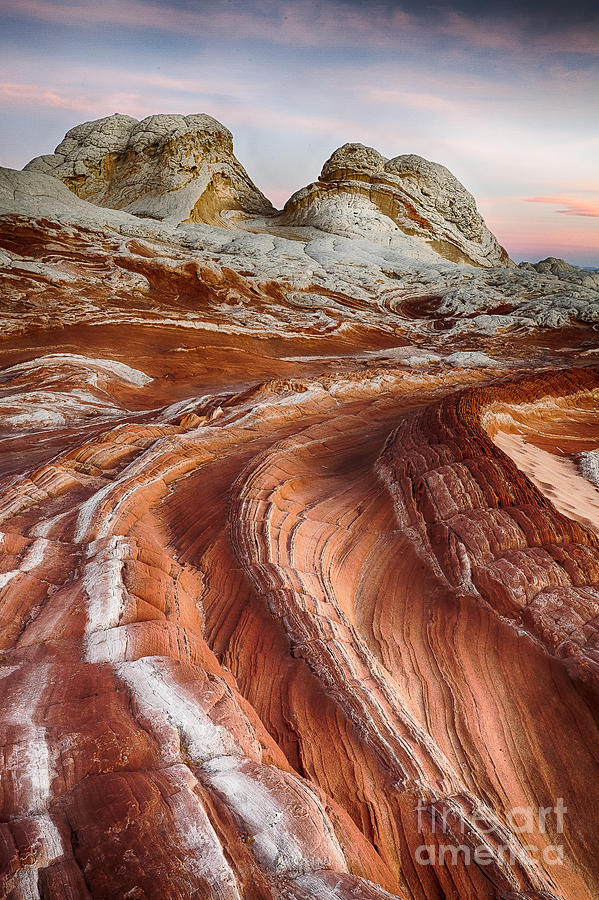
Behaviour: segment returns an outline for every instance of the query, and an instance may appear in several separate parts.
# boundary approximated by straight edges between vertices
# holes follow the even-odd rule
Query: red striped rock
[[[596,336],[587,317],[595,289],[563,272],[492,270],[522,316],[531,283],[548,306],[571,285],[578,312],[559,328],[512,326],[509,341],[480,321],[457,285],[475,270],[457,266],[388,274],[374,249],[351,264],[351,244],[321,238],[310,245],[278,236],[196,226],[169,229],[84,203],[39,174],[17,173],[4,180],[31,191],[0,222],[3,339],[0,345],[0,738],[1,752],[0,895],[9,898],[350,898],[591,900],[599,894],[595,810],[599,641],[599,542],[591,461],[599,443],[596,415],[599,371],[592,363]],[[486,317],[504,328],[506,313],[478,274]],[[58,205],[53,218],[38,216],[45,203]]]

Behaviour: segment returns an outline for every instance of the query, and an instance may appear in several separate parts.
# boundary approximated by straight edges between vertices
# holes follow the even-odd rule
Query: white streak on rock
[[[115,483],[108,483],[97,491],[87,500],[81,504],[79,512],[75,534],[75,542],[82,542],[93,520],[93,516],[103,499],[108,496],[115,486]]]
[[[176,729],[191,759],[196,763],[202,763],[214,757],[226,755],[239,755],[240,751],[231,733],[225,728],[214,723],[198,703],[180,684],[169,678],[170,672],[161,670],[156,660],[149,657],[132,662],[124,662],[116,665],[115,669],[120,677],[128,686],[133,693],[137,703],[144,715],[155,720],[156,724]]]
[[[95,370],[114,376],[120,380],[141,387],[150,383],[153,379],[142,372],[124,363],[110,359],[92,358],[77,354],[50,354],[35,359],[19,363],[2,371],[3,378],[15,376],[22,373],[34,371],[41,368],[56,367],[74,367]]]
[[[347,868],[345,858],[329,821],[318,799],[299,778],[266,766],[259,767],[235,757],[214,758],[204,766],[209,783],[224,797],[227,804],[253,839],[253,852],[260,866],[274,873],[293,872],[301,873],[316,869],[329,868],[345,872]],[[318,818],[320,841],[314,846],[315,825],[308,825],[310,813],[289,812],[299,805],[303,809],[310,809]]]
[[[118,625],[125,601],[122,577],[122,563],[130,551],[129,542],[118,536],[113,536],[108,541],[103,539],[90,543],[88,550],[88,558],[83,579],[83,585],[88,598],[88,620],[86,628],[86,637],[98,631],[104,631]]]
[[[189,854],[186,858],[186,864],[194,875],[207,880],[212,888],[211,896],[218,900],[241,900],[234,874],[223,853],[219,840],[201,803],[193,791],[197,781],[189,770],[183,765],[172,766],[169,775],[170,779],[182,788],[177,793],[170,795],[168,799],[180,843]]]
[[[13,792],[17,802],[14,808],[14,815],[33,818],[39,835],[36,845],[36,867],[24,869],[19,879],[25,897],[37,897],[37,866],[47,866],[63,854],[63,847],[60,835],[48,812],[48,806],[51,795],[51,784],[54,773],[45,728],[35,722],[40,702],[48,682],[49,666],[30,665],[25,668],[23,677],[7,690],[4,701],[6,706],[5,723],[14,729],[13,743],[6,748],[4,788]]]
[[[37,568],[43,561],[47,547],[51,543],[43,538],[39,538],[30,545],[20,567],[21,571],[29,572]]]
[[[0,574],[0,589],[4,588],[6,585],[18,575],[20,574],[20,570],[16,569]]]

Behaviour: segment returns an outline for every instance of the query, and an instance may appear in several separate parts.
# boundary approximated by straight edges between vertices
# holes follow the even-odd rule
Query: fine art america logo
[[[484,866],[502,861],[514,864],[521,853],[527,853],[547,865],[563,865],[563,845],[558,843],[547,843],[543,846],[526,843],[526,835],[550,833],[553,837],[563,834],[564,820],[567,809],[561,796],[553,807],[515,807],[507,811],[506,824],[510,832],[520,837],[522,842],[507,844],[497,840],[500,829],[482,811],[469,814],[467,821],[469,834],[479,839],[468,843],[456,841],[456,831],[465,836],[465,818],[455,819],[455,809],[447,808],[440,810],[433,805],[418,805],[418,833],[429,838],[435,836],[436,841],[422,844],[416,849],[415,859],[418,864],[426,866],[443,865],[471,865]],[[487,844],[479,835],[488,835],[490,839]]]

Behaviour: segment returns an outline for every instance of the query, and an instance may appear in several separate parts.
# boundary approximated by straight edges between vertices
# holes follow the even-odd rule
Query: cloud
[[[452,114],[463,111],[463,105],[455,101],[432,93],[424,92],[399,90],[391,88],[365,87],[362,93],[365,99],[371,102],[383,105],[396,105],[420,110]]]
[[[563,21],[558,28],[542,18],[493,15],[469,16],[449,9],[437,24],[440,33],[456,38],[475,47],[502,51],[510,55],[516,52],[535,53],[539,56],[570,53],[594,56],[599,55],[599,42],[597,38],[597,21],[588,20],[583,24],[567,24]]]
[[[41,110],[49,107],[73,111],[80,115],[101,117],[117,110],[129,109],[131,115],[145,116],[154,111],[151,104],[144,100],[141,94],[132,92],[104,90],[81,92],[41,83],[28,83],[0,82],[0,108],[12,108],[18,110],[25,108]]]
[[[347,0],[270,0],[251,3],[231,2],[227,4],[214,0],[205,0],[195,8],[157,0],[104,0],[98,3],[91,0],[0,0],[0,11],[18,21],[32,20],[60,26],[95,27],[124,27],[138,31],[149,29],[188,37],[222,39],[226,42],[242,38],[286,46],[401,50],[410,52],[416,45],[439,51],[438,43],[498,52],[509,56],[535,53],[539,56],[572,53],[599,56],[599,44],[594,33],[594,21],[553,27],[541,17],[532,21],[530,15],[508,15],[500,9],[481,15],[467,14],[449,6],[445,10],[415,7],[409,12],[386,0],[362,6]]]
[[[137,30],[150,29],[192,37],[221,36],[238,41],[240,37],[289,46],[319,47],[324,46],[359,46],[367,42],[371,46],[394,46],[399,36],[409,30],[416,19],[400,10],[391,11],[384,4],[372,6],[367,12],[348,2],[315,0],[268,2],[254,6],[237,3],[226,6],[214,0],[202,3],[199,9],[183,8],[172,3],[141,0],[104,0],[100,3],[81,0],[0,0],[0,10],[20,20],[27,19],[63,26],[95,27],[100,26],[116,27],[123,26]]]
[[[11,105],[19,107],[24,105],[47,106],[68,109],[79,109],[83,108],[80,103],[75,103],[70,99],[62,96],[54,90],[48,89],[48,85],[34,84],[23,84],[11,82],[0,82],[0,102],[4,106]]]
[[[216,101],[223,111],[219,114],[228,119],[224,124],[243,124],[265,129],[293,129],[298,132],[328,135],[351,132],[359,127],[360,121],[326,112],[320,115],[312,111],[294,111],[248,98],[239,93],[237,84],[219,80],[212,82],[203,77],[200,85],[194,81],[143,73],[133,73],[102,68],[97,71],[96,88],[81,91],[68,85],[52,85],[40,83],[0,82],[0,108],[36,108],[55,107],[98,116],[108,115],[116,111],[139,117],[144,117],[159,112],[187,113],[191,110],[204,112],[213,109]],[[128,92],[118,87],[127,84]]]
[[[555,211],[561,214],[586,217],[599,217],[599,202],[589,202],[570,197],[558,196],[543,196],[539,197],[534,197],[524,198],[525,202],[550,204],[563,207]]]
[[[440,20],[439,29],[442,34],[459,38],[464,42],[481,48],[498,49],[510,51],[521,44],[522,32],[514,21],[510,24],[502,23],[492,23],[487,19],[469,17],[451,10]]]

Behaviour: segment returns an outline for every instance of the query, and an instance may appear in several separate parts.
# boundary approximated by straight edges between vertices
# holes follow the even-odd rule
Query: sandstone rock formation
[[[415,255],[422,254],[429,247],[441,256],[452,261],[483,266],[505,266],[511,264],[508,255],[488,229],[478,211],[473,197],[445,167],[414,155],[403,155],[388,160],[375,150],[356,143],[348,143],[336,150],[324,164],[319,180],[294,194],[287,203],[281,221],[290,224],[314,226],[325,231],[350,236],[366,235],[397,244]]]
[[[117,114],[77,126],[69,131],[53,155],[41,156],[28,163],[25,170],[43,172],[61,180],[77,195],[96,204],[172,222],[199,221],[225,225],[220,213],[229,210],[240,210],[256,214],[267,214],[273,211],[272,206],[251,181],[233,154],[233,139],[229,130],[208,115],[152,115],[140,121],[128,116]]]
[[[276,212],[252,182],[234,156],[231,132],[209,115],[154,115],[140,121],[128,116],[117,114],[71,128],[53,155],[40,156],[28,163],[24,170],[48,174],[63,181],[75,194],[91,203],[173,223],[191,221],[227,226],[240,212],[261,218],[258,231],[289,227],[308,227],[351,238],[362,237],[397,246],[410,256],[434,262],[439,258],[482,266],[510,266],[510,259],[486,226],[471,195],[445,167],[410,154],[387,160],[372,148],[349,143],[335,151],[323,167],[319,181],[295,193],[272,223],[262,221]]]
[[[242,900],[594,900],[599,894],[599,842],[593,798],[599,770],[599,490],[596,486],[599,288],[595,275],[551,261],[535,266],[462,265],[402,244],[299,228],[291,241],[274,219],[237,219],[251,231],[194,222],[143,219],[111,206],[128,177],[119,149],[120,183],[87,171],[103,206],[84,201],[48,172],[0,170],[0,696],[1,793],[0,896],[16,900],[144,898]],[[362,150],[345,154],[350,172],[371,174],[381,160]]]

